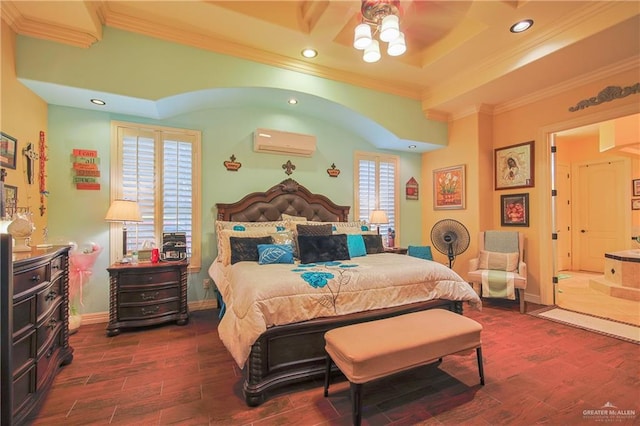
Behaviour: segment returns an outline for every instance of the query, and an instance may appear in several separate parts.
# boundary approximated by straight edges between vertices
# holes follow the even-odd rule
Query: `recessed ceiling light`
[[[417,147],[417,145],[413,144],[412,145],[408,145],[408,148],[411,149],[416,149]]]
[[[301,51],[302,56],[306,58],[315,58],[318,54],[318,53],[315,49],[307,48]]]
[[[100,99],[99,99],[93,98],[95,99],[91,99],[90,102],[97,105],[106,105],[106,102]]]
[[[294,98],[290,98],[287,102],[291,105],[294,105],[298,103],[298,100]]]
[[[513,33],[519,33],[523,32],[527,30],[532,26],[534,22],[530,19],[525,19],[527,20],[522,20],[516,23],[511,26],[510,31]]]

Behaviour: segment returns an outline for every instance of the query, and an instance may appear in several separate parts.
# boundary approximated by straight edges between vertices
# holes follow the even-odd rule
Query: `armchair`
[[[478,246],[479,253],[476,258],[470,259],[469,264],[468,280],[472,285],[475,291],[482,297],[494,297],[515,300],[515,291],[517,290],[521,314],[525,312],[524,292],[527,285],[527,267],[524,261],[524,236],[521,232],[501,231],[486,231],[479,233]]]

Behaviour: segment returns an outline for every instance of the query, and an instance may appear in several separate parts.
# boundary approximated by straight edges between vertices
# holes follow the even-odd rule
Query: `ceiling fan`
[[[456,256],[464,252],[469,247],[470,241],[470,236],[468,231],[462,223],[452,219],[444,219],[435,223],[431,231],[431,240],[435,248],[440,252],[447,255],[449,262],[449,268],[451,268]]]

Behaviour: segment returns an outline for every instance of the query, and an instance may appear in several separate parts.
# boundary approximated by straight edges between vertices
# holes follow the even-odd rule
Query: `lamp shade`
[[[370,215],[369,222],[372,224],[388,224],[389,220],[385,211],[381,210],[373,210]]]
[[[355,28],[354,39],[354,47],[359,50],[364,50],[372,41],[371,27],[365,23],[359,25]]]
[[[390,42],[397,38],[400,32],[399,27],[399,20],[398,16],[394,15],[387,15],[382,21],[379,38],[385,42]]]
[[[112,203],[109,208],[105,217],[105,220],[109,222],[142,222],[142,218],[140,212],[139,207],[136,201],[119,199],[115,199]]]
[[[401,55],[406,52],[405,38],[403,33],[399,33],[398,37],[390,42],[387,49],[387,53],[391,56],[397,56]]]
[[[372,40],[370,44],[365,48],[363,56],[363,61],[370,63],[377,62],[381,57],[379,46],[379,42],[376,40]]]

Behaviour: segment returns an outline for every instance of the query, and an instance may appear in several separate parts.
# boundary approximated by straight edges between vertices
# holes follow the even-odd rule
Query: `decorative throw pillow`
[[[229,234],[224,235],[224,231],[243,232],[247,232],[246,236],[251,236],[266,235],[272,232],[279,232],[285,230],[285,221],[248,222],[216,220],[215,225],[217,240],[218,258],[223,264],[228,265],[230,259],[229,242],[228,238]]]
[[[432,252],[430,246],[415,246],[409,245],[408,248],[407,254],[410,256],[428,260],[433,260]]]
[[[382,241],[382,236],[377,234],[373,235],[364,234],[362,235],[365,245],[367,254],[371,254],[384,253],[384,247]]]
[[[258,246],[260,244],[271,244],[272,240],[270,236],[266,236],[264,237],[250,237],[246,238],[238,237],[230,237],[231,257],[231,265],[241,261],[259,261]]]
[[[289,264],[294,263],[292,244],[260,244],[257,246],[259,258],[258,261],[260,265],[281,263],[282,264]]]
[[[518,266],[519,256],[519,252],[507,253],[493,252],[482,250],[481,249],[479,257],[479,269],[499,270],[511,272],[517,270]]]
[[[307,222],[308,220],[306,217],[289,215],[289,214],[282,213],[281,216],[281,217],[283,221],[302,222]]]
[[[347,241],[349,254],[351,258],[363,256],[367,254],[363,236],[359,234],[347,234]]]
[[[332,223],[323,223],[318,225],[304,224],[297,224],[296,228],[298,236],[313,236],[328,235],[332,235]]]
[[[301,263],[325,262],[337,260],[350,260],[346,234],[340,234],[338,235],[326,235],[314,236],[298,235],[298,242],[299,256]]]
[[[333,234],[365,234],[363,233],[371,234],[375,233],[366,222],[362,221],[354,221],[350,222],[332,222],[333,230]]]
[[[249,228],[245,231],[235,231],[231,229],[224,229],[219,232],[217,236],[218,242],[218,252],[217,259],[224,265],[229,265],[231,258],[231,254],[230,237],[239,237],[243,238],[252,237],[263,237],[273,235],[265,228]]]

